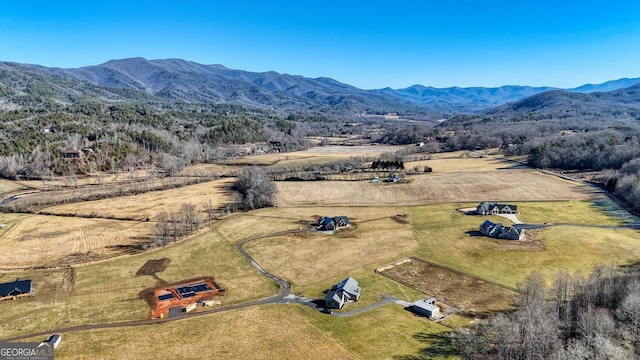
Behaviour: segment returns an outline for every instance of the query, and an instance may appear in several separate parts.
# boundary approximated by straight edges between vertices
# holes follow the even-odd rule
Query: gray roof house
[[[479,228],[480,232],[485,235],[492,238],[512,240],[522,240],[524,237],[524,229],[520,228],[516,226],[511,227],[505,226],[501,224],[495,224],[488,220],[487,220],[481,224]]]
[[[426,316],[430,318],[434,318],[440,314],[440,310],[435,304],[436,298],[430,298],[418,300],[414,302],[412,307],[413,311],[419,314]]]
[[[337,309],[341,309],[344,305],[345,301],[345,297],[343,293],[331,290],[332,291],[327,292],[327,294],[325,298],[325,304],[327,308]]]
[[[517,205],[485,202],[481,202],[476,208],[477,214],[482,215],[487,215],[508,214],[518,214],[518,210]]]
[[[350,276],[339,283],[333,286],[327,293],[325,299],[325,303],[327,308],[331,308],[340,309],[347,302],[358,301],[361,294],[361,289],[357,281]]]
[[[5,298],[10,298],[26,296],[31,295],[33,292],[32,280],[24,280],[16,279],[15,281],[6,283],[0,283],[0,299]]]
[[[322,216],[317,219],[317,229],[323,231],[334,231],[351,225],[348,217],[344,216],[329,217],[327,216]]]

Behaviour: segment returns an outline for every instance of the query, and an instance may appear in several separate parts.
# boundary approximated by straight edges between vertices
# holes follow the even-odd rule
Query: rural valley
[[[312,79],[275,73],[250,73],[175,59],[150,61],[135,57],[76,70],[0,62],[0,281],[8,290],[0,304],[0,338],[4,341],[42,341],[54,334],[62,335],[55,359],[136,358],[320,359],[637,358],[640,353],[640,143],[640,79],[626,79],[574,89],[509,87],[460,91],[422,88],[363,90],[325,78]]]

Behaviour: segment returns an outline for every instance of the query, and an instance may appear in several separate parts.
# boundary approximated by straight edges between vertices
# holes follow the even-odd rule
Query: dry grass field
[[[0,234],[0,253],[4,254],[0,260],[0,267],[53,266],[91,260],[128,253],[135,247],[149,240],[151,224],[134,221],[126,221],[35,215],[21,215],[6,232]]]
[[[430,166],[432,169],[434,174],[453,172],[467,172],[488,171],[492,171],[510,168],[513,165],[495,158],[433,158],[435,159],[409,162],[404,162],[405,169],[412,169],[417,166],[421,172],[425,166]]]
[[[283,359],[374,359],[407,358],[452,359],[451,351],[445,344],[443,334],[450,330],[446,327],[416,316],[394,304],[390,304],[372,311],[347,318],[337,318],[325,315],[298,305],[272,305],[239,310],[150,327],[94,330],[64,334],[64,340],[56,353],[56,359],[96,359],[166,358]],[[144,341],[131,341],[131,339],[144,339]]]
[[[207,316],[149,327],[97,330],[64,334],[64,340],[56,354],[56,359],[242,359],[358,359],[357,354],[350,352],[327,332],[319,328],[304,316],[285,305],[272,305],[238,310],[213,316]],[[145,341],[131,341],[136,339]]]
[[[154,191],[142,194],[108,199],[98,200],[51,207],[45,209],[48,213],[59,214],[72,214],[84,216],[96,215],[100,217],[130,218],[138,220],[154,219],[161,211],[174,212],[179,210],[181,205],[185,203],[191,203],[197,206],[200,211],[204,211],[204,205],[211,201],[212,206],[216,209],[223,206],[229,202],[230,198],[229,188],[234,180],[226,178],[174,189],[159,191]]]
[[[520,209],[519,220],[529,223],[619,225],[624,223],[593,188],[531,170],[515,169],[495,158],[462,158],[450,152],[412,166],[426,164],[434,168],[433,173],[408,177],[409,183],[375,184],[363,181],[278,182],[277,207],[235,214],[214,222],[212,230],[164,248],[71,268],[31,269],[18,272],[0,270],[0,282],[21,278],[32,278],[36,292],[32,298],[0,303],[0,338],[62,327],[148,318],[150,309],[143,296],[162,284],[200,277],[212,277],[229,292],[218,299],[227,306],[277,294],[278,285],[260,274],[235,248],[236,243],[249,238],[265,237],[244,246],[262,267],[292,282],[292,292],[311,298],[323,297],[322,291],[349,275],[357,279],[364,291],[359,302],[346,305],[343,312],[374,304],[385,293],[410,302],[426,295],[373,272],[377,267],[407,256],[414,256],[514,288],[532,271],[540,271],[549,281],[558,269],[585,273],[598,264],[627,264],[640,258],[640,237],[637,230],[579,226],[554,226],[530,232],[535,244],[491,239],[474,235],[484,219],[509,224],[505,218],[465,215],[456,209],[474,206],[480,201],[516,202]],[[390,304],[346,318],[332,317],[301,305],[267,305],[151,326],[66,333],[57,358],[275,358],[447,359],[453,357],[446,338],[447,327],[416,316],[396,304]],[[153,222],[0,213],[0,254],[0,267],[50,265],[122,254],[149,238]],[[46,208],[50,213],[152,220],[160,211],[177,211],[182,203],[224,205],[230,180],[226,179],[165,191]],[[398,267],[398,275],[466,310],[481,312],[508,308],[507,296],[481,282],[429,268],[412,268]],[[265,155],[237,160],[232,166],[206,165],[193,168],[194,174],[205,171],[235,171],[245,164],[291,165],[397,151],[400,147],[372,146],[328,146],[295,153]],[[278,232],[306,229],[320,215],[350,217],[354,228],[331,235],[307,232],[269,236]],[[167,265],[154,274],[141,274],[141,270],[151,261]],[[466,325],[469,319],[453,316],[446,324]],[[0,189],[33,184],[0,184]]]
[[[323,162],[348,158],[358,156],[362,157],[377,156],[383,153],[394,152],[407,147],[408,146],[374,145],[368,145],[350,146],[339,145],[335,146],[315,147],[302,151],[283,153],[273,153],[262,155],[258,155],[234,160],[230,164],[239,165],[271,165],[278,164],[282,166],[304,162],[306,163],[313,162]]]
[[[28,189],[29,188],[25,186],[14,181],[9,180],[5,179],[0,179],[0,195],[8,194],[14,192]]]
[[[212,276],[219,285],[228,289],[227,293],[218,299],[225,305],[266,297],[277,293],[278,286],[257,272],[235,249],[234,245],[214,232],[204,234],[171,246],[141,254],[73,268],[74,273],[65,280],[65,273],[72,269],[50,270],[30,270],[23,272],[0,272],[0,279],[12,280],[16,278],[33,279],[36,295],[21,300],[0,302],[0,339],[21,334],[76,325],[144,319],[150,316],[150,308],[141,295],[147,291],[163,284],[199,277]],[[154,275],[137,275],[148,260],[161,260],[168,266]]]
[[[293,292],[303,292],[308,296],[317,296],[319,293],[306,293],[318,286],[326,286],[339,281],[362,268],[370,271],[377,266],[390,262],[399,257],[417,250],[418,243],[407,218],[407,223],[401,223],[391,218],[404,210],[400,208],[385,208],[363,207],[361,208],[339,208],[297,209],[300,214],[315,212],[332,216],[339,215],[349,216],[353,225],[352,229],[340,231],[333,235],[327,235],[320,233],[302,233],[265,239],[245,245],[245,249],[265,268],[293,283]],[[307,216],[308,222],[315,220],[312,216]]]
[[[578,200],[590,199],[601,195],[588,186],[564,180],[532,170],[505,170],[499,171],[456,172],[410,176],[409,183],[373,183],[361,181],[355,182],[348,181],[316,182],[278,182],[278,206],[339,205],[397,205],[452,202],[477,202],[490,200],[511,201]]]

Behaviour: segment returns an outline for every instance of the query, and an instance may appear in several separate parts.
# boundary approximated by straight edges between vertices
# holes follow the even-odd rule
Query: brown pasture
[[[408,176],[408,183],[372,183],[365,181],[299,182],[278,182],[277,206],[338,205],[398,205],[452,202],[475,202],[491,200],[508,201],[582,200],[592,199],[601,195],[591,188],[585,185],[561,179],[532,170],[503,170],[495,171],[453,172]]]
[[[347,350],[327,332],[320,329],[304,316],[284,305],[271,305],[227,312],[211,316],[198,317],[185,321],[178,321],[151,327],[147,326],[118,329],[107,329],[75,332],[64,335],[65,339],[56,354],[56,359],[94,359],[99,358],[122,359],[178,359],[182,358],[199,359],[355,359],[359,358]]]
[[[143,243],[149,240],[151,224],[139,222],[37,215],[26,215],[21,218],[7,231],[0,238],[0,251],[3,255],[0,261],[0,267],[49,266],[82,262],[128,253]]]
[[[380,272],[408,283],[419,289],[429,296],[436,296],[438,300],[454,306],[468,313],[475,314],[480,314],[508,309],[512,306],[515,292],[482,280],[417,260],[413,260],[384,269]]]
[[[351,146],[337,145],[335,146],[315,147],[302,151],[283,153],[272,153],[263,155],[249,156],[244,158],[233,160],[230,164],[239,165],[270,165],[279,164],[284,166],[290,163],[295,164],[299,164],[301,160],[308,162],[315,162],[320,158],[336,160],[359,156],[364,157],[377,156],[383,153],[398,151],[408,146],[372,145],[365,145]]]
[[[154,219],[161,211],[172,212],[179,211],[182,204],[189,203],[196,205],[200,211],[204,211],[204,205],[211,201],[212,206],[216,209],[225,205],[230,200],[229,188],[234,180],[230,179],[221,179],[169,190],[148,192],[143,194],[107,199],[50,207],[46,209],[47,213],[58,214],[70,214],[84,216],[92,216],[122,218],[138,220]]]
[[[378,264],[383,264],[417,249],[418,244],[410,224],[399,223],[391,217],[384,217],[384,213],[394,209],[343,209],[334,215],[349,215],[355,227],[349,230],[339,231],[332,235],[317,233],[296,234],[265,239],[246,245],[245,248],[263,267],[292,282],[294,291],[307,291],[314,288],[315,283],[336,280],[362,268],[373,268]]]

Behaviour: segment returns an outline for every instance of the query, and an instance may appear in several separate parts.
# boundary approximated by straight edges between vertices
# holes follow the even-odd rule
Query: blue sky
[[[205,64],[222,64],[230,68],[254,71],[274,71],[311,77],[325,76],[365,89],[386,87],[401,88],[417,84],[436,87],[520,85],[570,87],[627,77],[640,77],[640,1],[498,1],[344,1],[215,1],[183,1],[110,0],[58,1],[0,0],[0,60],[69,68],[98,64],[113,59],[142,56],[148,59],[181,58]]]

